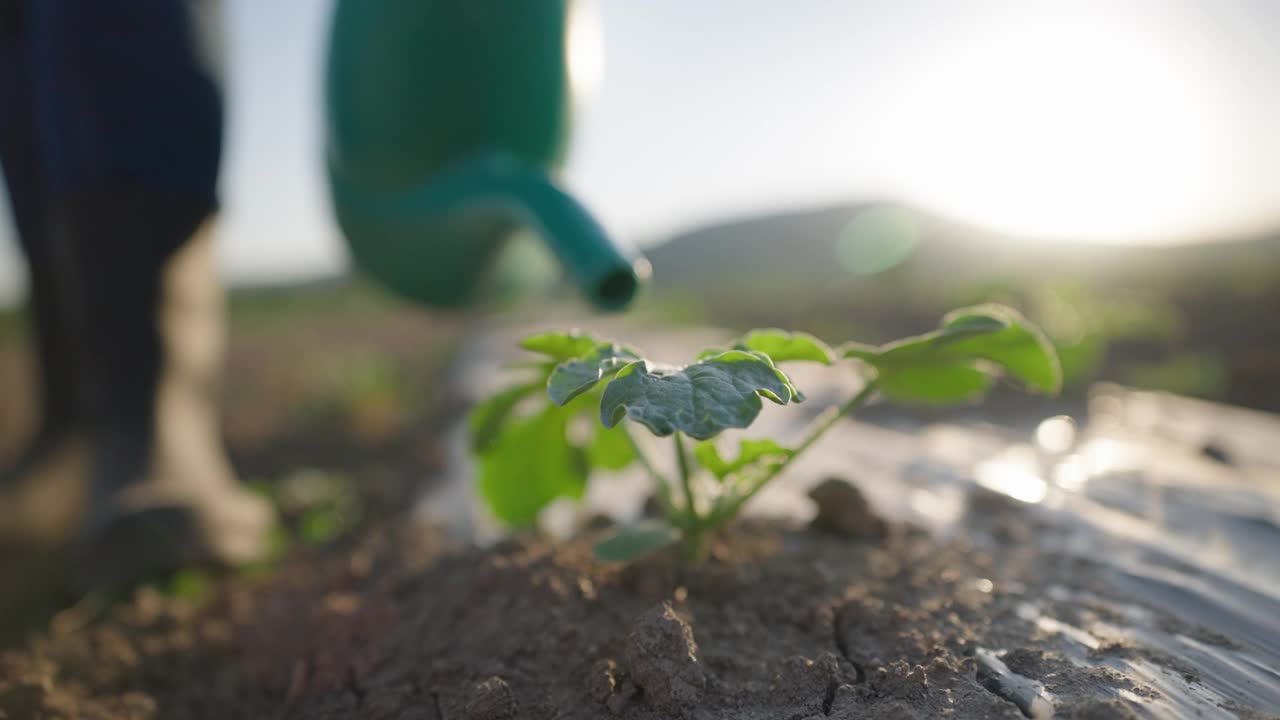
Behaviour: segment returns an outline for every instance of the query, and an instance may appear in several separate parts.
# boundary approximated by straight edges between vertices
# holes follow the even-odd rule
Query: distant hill
[[[1280,279],[1280,232],[1253,238],[1234,238],[1175,245],[1118,245],[1046,240],[1005,235],[951,220],[911,207],[889,203],[862,203],[737,219],[691,230],[672,237],[648,251],[656,287],[670,289],[741,284],[744,278],[758,279],[765,285],[799,290],[830,287],[833,283],[847,284],[855,275],[848,266],[851,257],[865,256],[864,247],[895,243],[879,235],[913,235],[915,249],[889,275],[927,276],[945,284],[964,284],[985,279],[1019,277],[1034,278],[1049,274],[1081,274],[1105,285],[1141,277],[1148,281],[1176,282],[1195,275],[1221,279],[1254,274]],[[859,222],[875,214],[881,219],[865,222]]]

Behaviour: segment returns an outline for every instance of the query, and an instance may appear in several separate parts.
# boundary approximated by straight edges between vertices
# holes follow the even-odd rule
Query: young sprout
[[[942,404],[971,401],[985,394],[1001,376],[1008,376],[1031,392],[1056,393],[1062,381],[1058,357],[1044,335],[1012,308],[984,304],[948,313],[936,331],[875,347],[853,343],[834,349],[811,335],[774,329],[753,330],[727,347],[702,352],[689,366],[665,366],[652,362],[632,348],[576,332],[553,332],[526,337],[521,346],[546,358],[530,366],[533,377],[493,395],[474,409],[470,418],[473,448],[480,461],[479,488],[498,520],[512,527],[531,526],[542,508],[559,497],[580,499],[593,470],[619,470],[637,462],[651,478],[664,517],[621,528],[594,546],[599,560],[623,562],[679,542],[693,562],[705,557],[711,535],[738,516],[746,504],[839,421],[878,397],[892,402]],[[813,362],[831,366],[845,359],[865,380],[859,391],[818,418],[794,448],[767,438],[740,440],[735,457],[724,458],[712,440],[724,430],[750,428],[767,400],[781,406],[805,400],[780,365],[795,362]],[[657,438],[668,438],[678,475],[669,478],[647,457],[624,420],[644,428]],[[581,417],[593,418],[588,433],[570,433],[570,427]]]

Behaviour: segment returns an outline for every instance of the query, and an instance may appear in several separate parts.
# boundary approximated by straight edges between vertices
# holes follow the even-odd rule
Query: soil
[[[983,718],[1134,718],[1143,700],[1161,693],[1107,666],[1075,663],[1019,612],[1035,585],[1063,568],[1027,572],[1014,547],[990,552],[961,541],[941,542],[914,528],[889,524],[874,545],[839,533],[752,522],[718,539],[707,565],[693,572],[672,555],[656,555],[628,566],[601,565],[589,557],[596,528],[565,544],[522,535],[486,550],[452,548],[443,538],[401,522],[396,532],[373,532],[345,549],[293,557],[268,583],[227,587],[199,610],[144,590],[104,620],[85,624],[84,607],[65,612],[26,651],[4,654],[0,671],[0,718],[214,718],[247,717],[469,720],[576,718],[654,719]],[[1148,656],[1142,648],[1122,643],[1102,649],[1103,654]]]

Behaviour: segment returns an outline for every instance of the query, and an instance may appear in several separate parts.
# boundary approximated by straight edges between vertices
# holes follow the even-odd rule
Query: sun
[[[1019,235],[1135,240],[1181,233],[1207,224],[1206,209],[1223,190],[1219,165],[1227,130],[1219,112],[1228,104],[1204,93],[1195,67],[1170,35],[1143,31],[1099,17],[1057,17],[1014,20],[977,34],[956,52],[933,58],[902,94],[901,156],[897,159],[906,193],[939,211]]]

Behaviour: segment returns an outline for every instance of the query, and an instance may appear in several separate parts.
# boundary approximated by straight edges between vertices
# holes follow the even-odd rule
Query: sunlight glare
[[[1058,454],[1067,452],[1075,442],[1076,434],[1076,423],[1070,416],[1058,415],[1042,421],[1037,427],[1034,434],[1036,443],[1040,448],[1049,453]]]
[[[1067,457],[1052,468],[1052,477],[1055,484],[1064,490],[1072,492],[1080,491],[1088,482],[1090,478],[1087,463],[1080,455],[1076,454]]]
[[[1048,494],[1048,485],[1040,475],[1034,449],[1024,445],[1014,445],[994,457],[975,466],[974,475],[979,485],[1025,503],[1033,504],[1042,502]]]
[[[907,191],[926,204],[952,215],[1011,233],[1099,239],[1145,239],[1203,224],[1206,199],[1221,192],[1215,173],[1227,124],[1216,115],[1223,104],[1201,94],[1196,69],[1176,41],[1156,30],[1141,33],[1133,26],[1092,17],[1029,17],[989,29],[960,52],[933,60],[921,83],[902,95],[904,122],[908,123],[902,166]]]
[[[605,51],[603,25],[598,9],[591,0],[574,0],[570,7],[565,49],[571,89],[575,102],[579,103],[590,100],[600,91],[604,79]]]

